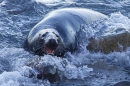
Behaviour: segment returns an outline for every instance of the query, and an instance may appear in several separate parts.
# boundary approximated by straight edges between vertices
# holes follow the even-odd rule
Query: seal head
[[[44,47],[42,48],[46,51],[44,53],[52,55],[54,54],[54,52],[58,46],[59,42],[59,36],[57,32],[55,31],[53,30],[55,29],[45,29],[47,30],[43,30],[41,34],[39,34],[41,45],[39,46]]]
[[[61,46],[64,50],[63,45],[63,44],[58,32],[54,29],[50,28],[49,29],[45,29],[41,30],[34,36],[32,41],[30,43],[32,47],[32,49],[36,54],[41,55],[47,54],[51,55],[55,55],[57,51],[59,54],[58,50],[61,50]],[[60,52],[61,54],[63,53],[61,52]]]

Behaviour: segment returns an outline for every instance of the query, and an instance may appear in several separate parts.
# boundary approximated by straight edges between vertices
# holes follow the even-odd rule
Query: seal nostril
[[[49,39],[48,43],[46,43],[46,47],[50,48],[51,49],[55,49],[58,45],[55,39]]]
[[[56,40],[54,39],[49,39],[49,43],[54,44],[56,43]]]

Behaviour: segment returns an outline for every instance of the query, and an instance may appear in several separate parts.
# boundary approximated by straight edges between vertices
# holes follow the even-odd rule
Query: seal
[[[77,46],[77,42],[76,35],[78,31],[79,31],[82,24],[91,24],[93,22],[103,18],[107,18],[107,16],[103,14],[89,9],[81,8],[62,8],[64,9],[59,9],[51,12],[46,15],[41,21],[32,28],[28,35],[27,40],[27,44],[30,50],[39,55],[49,54],[51,55],[62,56],[66,53],[64,52],[72,52],[76,50]]]

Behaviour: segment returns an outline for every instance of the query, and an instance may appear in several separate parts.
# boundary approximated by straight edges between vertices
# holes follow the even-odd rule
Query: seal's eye
[[[45,37],[46,34],[43,34],[42,37]]]
[[[41,37],[45,37],[48,33],[47,31],[46,33],[41,36]]]
[[[56,37],[60,37],[55,33],[53,32],[56,36]]]

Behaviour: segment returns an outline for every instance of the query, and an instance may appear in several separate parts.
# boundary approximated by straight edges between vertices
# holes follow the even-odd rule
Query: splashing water
[[[14,0],[16,1],[10,0],[11,1],[5,0],[1,0],[0,3],[0,17],[1,15],[0,24],[0,41],[1,39],[0,46],[0,86],[44,86],[57,85],[57,83],[52,84],[47,80],[40,80],[36,78],[29,78],[30,74],[37,74],[42,71],[44,71],[44,68],[48,66],[52,67],[51,73],[55,73],[57,69],[60,77],[66,77],[58,84],[64,86],[71,85],[69,86],[78,85],[101,86],[108,85],[112,85],[120,81],[125,80],[130,80],[129,76],[130,70],[130,51],[129,47],[126,51],[120,52],[113,52],[109,54],[104,54],[99,52],[97,53],[90,53],[86,48],[87,44],[89,43],[89,39],[98,37],[102,35],[106,32],[110,34],[116,34],[116,28],[127,28],[124,30],[129,30],[130,24],[130,19],[126,16],[119,12],[113,14],[113,10],[115,12],[117,8],[120,9],[124,6],[129,8],[128,1],[126,0],[122,2],[121,1],[113,3],[113,0],[105,2],[105,0],[95,1],[88,0],[86,4],[84,0],[80,4],[80,0],[49,0],[51,1],[43,0],[37,0],[37,2],[41,2],[44,4],[35,3],[35,1],[27,0],[29,1],[23,0]],[[82,25],[81,28],[82,30],[78,32],[79,34],[78,39],[79,49],[74,53],[67,52],[66,58],[59,58],[55,56],[51,56],[47,55],[41,57],[32,54],[28,52],[23,49],[22,44],[28,33],[31,28],[45,16],[43,15],[50,11],[58,8],[67,7],[83,7],[97,10],[101,12],[107,13],[111,13],[109,19],[97,21],[92,24],[88,25]],[[35,67],[27,66],[26,63],[31,64],[35,64]],[[126,8],[126,12],[122,9],[121,12],[125,12],[124,14],[129,15],[129,14]],[[111,8],[106,11],[107,6]],[[35,70],[39,67],[42,70]],[[116,6],[112,5],[116,3]],[[98,8],[97,6],[98,3]],[[107,35],[109,34],[104,34]]]

